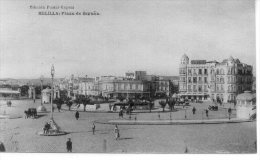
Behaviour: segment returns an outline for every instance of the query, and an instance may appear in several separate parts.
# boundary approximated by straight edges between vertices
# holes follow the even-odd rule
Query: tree
[[[167,103],[164,101],[159,101],[159,103],[161,106],[162,109],[163,107],[163,113],[165,108],[165,107]]]
[[[84,113],[86,110],[86,105],[89,104],[90,104],[90,100],[87,96],[86,98],[82,98],[81,100],[81,104],[83,104],[84,108]]]
[[[91,101],[89,97],[87,97],[77,96],[75,100],[74,101],[78,106],[78,108],[80,104],[83,104],[84,108],[84,111],[86,111],[86,106],[88,103],[89,105]]]
[[[149,104],[148,102],[150,113],[151,111],[154,106],[154,99],[152,98],[148,98],[148,100]]]
[[[168,103],[170,110],[173,111],[176,101],[174,98],[169,98],[167,103]]]
[[[64,105],[64,100],[60,98],[57,98],[53,100],[53,103],[57,105],[57,108],[60,113],[60,110],[63,103]]]
[[[28,85],[24,85],[20,87],[21,92],[21,96],[28,96],[29,85],[28,87]]]
[[[125,99],[122,95],[119,95],[117,99],[121,102]]]
[[[65,100],[65,103],[68,107],[70,112],[71,109],[71,105],[72,107],[73,103],[71,99],[72,98],[67,97]]]

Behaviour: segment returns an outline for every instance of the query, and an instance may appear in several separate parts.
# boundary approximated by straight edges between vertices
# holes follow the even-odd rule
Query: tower
[[[185,53],[181,58],[179,66],[179,92],[181,93],[185,93],[187,90],[187,66],[189,63],[189,59],[187,55]]]

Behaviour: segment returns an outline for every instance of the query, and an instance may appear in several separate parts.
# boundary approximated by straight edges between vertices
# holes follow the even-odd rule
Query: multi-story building
[[[79,81],[79,83],[78,94],[83,95],[88,95],[97,96],[99,95],[98,80],[97,82],[95,78],[81,78]]]
[[[214,99],[218,99],[218,98],[224,102],[232,101],[235,100],[236,95],[246,90],[252,90],[252,80],[253,76],[252,71],[252,66],[240,62],[239,60],[232,57],[225,59],[221,62],[214,61],[198,60],[189,60],[188,56],[184,54],[181,59],[179,70],[179,75],[180,79],[179,84],[179,96],[189,99],[196,99],[205,100]]]
[[[161,95],[166,96],[170,96],[170,80],[163,78],[159,76],[151,75],[147,75],[145,71],[136,71],[134,72],[127,72],[124,77],[108,76],[104,76],[93,78],[84,77],[80,77],[74,78],[73,74],[68,80],[64,79],[59,81],[59,85],[60,89],[64,89],[67,90],[68,96],[83,95],[87,95],[96,96],[101,95],[105,97],[111,97],[115,98],[120,97],[126,97],[130,98],[137,97],[152,97]]]
[[[107,97],[114,97],[114,98],[122,96],[122,97],[126,97],[130,98],[138,95],[143,96],[149,94],[147,86],[142,82],[144,81],[136,80],[127,80],[115,78],[116,79],[113,79],[101,80],[99,83],[100,90],[102,94],[102,96]]]

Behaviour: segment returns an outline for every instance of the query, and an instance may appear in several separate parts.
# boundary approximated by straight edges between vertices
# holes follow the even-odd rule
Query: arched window
[[[222,69],[220,69],[220,74],[224,74],[224,70]]]
[[[231,88],[229,84],[228,89],[228,91],[231,91]]]
[[[220,82],[224,82],[224,78],[222,76],[220,79]]]
[[[219,69],[217,69],[217,73],[215,74],[219,74]]]
[[[231,74],[234,74],[234,68],[232,66],[231,70]]]

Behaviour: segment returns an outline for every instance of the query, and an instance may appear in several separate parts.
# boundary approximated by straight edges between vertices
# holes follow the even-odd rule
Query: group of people
[[[51,127],[50,123],[46,122],[46,124],[44,126],[43,130],[44,134],[49,134],[49,129],[50,131]]]

